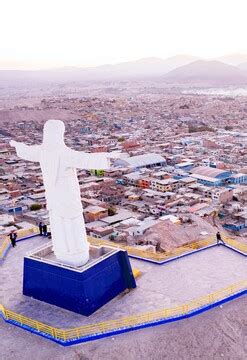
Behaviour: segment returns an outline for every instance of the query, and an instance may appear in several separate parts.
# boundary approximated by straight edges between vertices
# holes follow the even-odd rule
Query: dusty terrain
[[[155,225],[150,228],[140,237],[142,242],[149,244],[160,244],[160,249],[167,251],[174,249],[185,244],[192,243],[215,235],[217,231],[214,225],[208,221],[201,217],[194,214],[190,216],[191,224],[187,223],[178,226],[170,221],[163,221]],[[224,230],[223,228],[220,229],[222,236],[225,232]],[[207,233],[206,237],[200,234],[203,232]],[[163,235],[165,232],[165,236]]]

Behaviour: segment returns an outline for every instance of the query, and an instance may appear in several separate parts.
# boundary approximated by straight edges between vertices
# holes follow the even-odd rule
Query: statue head
[[[43,145],[52,150],[56,150],[59,146],[65,146],[64,139],[65,126],[62,120],[47,120],[44,126],[43,133]]]

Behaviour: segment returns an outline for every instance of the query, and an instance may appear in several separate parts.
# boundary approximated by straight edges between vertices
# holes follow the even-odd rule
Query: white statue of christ
[[[64,135],[65,127],[63,122],[59,120],[49,120],[44,124],[43,139],[43,144],[30,146],[11,140],[10,145],[16,148],[17,155],[21,158],[26,160],[40,163],[45,190],[47,207],[49,213],[53,247],[54,254],[58,260],[66,264],[77,266],[84,265],[89,259],[89,246],[86,233],[79,185],[76,172],[76,168],[83,169],[107,169],[109,166],[109,159],[116,157],[111,153],[89,153],[76,151],[67,147],[64,142]]]

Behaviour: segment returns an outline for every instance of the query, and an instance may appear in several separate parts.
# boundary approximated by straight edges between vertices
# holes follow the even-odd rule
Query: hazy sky
[[[178,54],[190,54],[208,58],[231,53],[247,53],[247,0],[0,0],[0,68],[42,68],[60,66],[84,66],[133,60],[144,57],[166,57]]]

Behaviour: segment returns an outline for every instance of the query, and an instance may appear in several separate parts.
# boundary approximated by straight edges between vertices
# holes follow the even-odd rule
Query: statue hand
[[[11,147],[16,147],[18,144],[19,143],[13,140],[12,139],[9,143]]]
[[[123,156],[123,154],[118,152],[110,152],[112,153],[107,153],[107,158],[112,159],[121,159]]]

